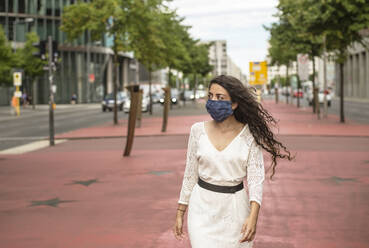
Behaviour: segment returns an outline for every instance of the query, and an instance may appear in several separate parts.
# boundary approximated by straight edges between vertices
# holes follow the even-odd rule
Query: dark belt
[[[215,192],[226,193],[234,193],[244,188],[243,182],[242,182],[239,184],[234,186],[230,186],[216,185],[206,182],[199,177],[198,179],[198,183],[201,187]]]

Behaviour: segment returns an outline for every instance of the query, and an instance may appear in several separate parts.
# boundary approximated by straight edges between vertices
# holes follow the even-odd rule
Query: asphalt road
[[[369,124],[369,102],[360,102],[345,100],[344,107],[344,112],[346,120],[356,121],[354,122],[365,124]],[[338,98],[334,98],[330,107],[328,107],[328,114],[333,114],[339,116],[340,112],[340,103]],[[300,99],[300,107],[309,107],[307,100],[303,98],[304,99]],[[285,96],[280,96],[279,100],[285,104],[286,100]],[[297,106],[297,98],[292,98],[293,101],[293,105]],[[275,96],[264,96],[268,99],[273,99],[276,97]],[[323,112],[323,104],[320,104],[320,109],[322,115]],[[289,103],[291,103],[291,98],[289,98]]]
[[[30,107],[21,110],[21,116],[17,117],[10,114],[10,107],[0,107],[0,151],[10,148],[30,143],[38,140],[47,139],[49,134],[49,116],[48,106],[44,105],[40,105],[34,110]],[[55,134],[59,134],[70,131],[91,126],[99,125],[113,121],[113,112],[102,112],[100,104],[79,104],[75,105],[57,105],[55,112]],[[185,106],[181,105],[173,105],[169,115],[190,115],[207,113],[203,105],[203,99],[197,104],[188,101]],[[152,117],[162,116],[163,108],[161,104],[154,104],[153,111],[153,116],[148,113],[143,113],[143,116],[147,117],[154,116]],[[119,111],[118,114],[118,119],[127,119],[129,114]]]
[[[39,140],[45,139],[49,136],[48,115],[48,106],[44,105],[38,105],[35,111],[30,107],[21,110],[21,116],[18,117],[10,115],[10,107],[0,107],[0,151]],[[76,105],[57,105],[55,112],[55,133],[59,134],[70,131],[91,126],[104,124],[113,121],[113,112],[102,112],[100,104],[78,104]],[[349,101],[345,101],[345,118],[359,123],[369,124],[369,103],[362,103]],[[200,100],[198,104],[191,102],[187,102],[185,106],[181,105],[173,105],[169,115],[183,115],[206,114],[206,110],[204,106],[205,100]],[[337,98],[332,101],[332,106],[328,108],[328,113],[339,115],[339,102]],[[162,116],[163,109],[161,104],[155,104],[153,110],[153,117]],[[127,119],[129,115],[121,111],[118,113],[119,119]],[[308,104],[305,99],[301,99],[300,105],[308,108]],[[281,96],[280,101],[285,103],[285,98]],[[150,117],[149,113],[143,113],[143,116]],[[274,98],[274,96],[266,96],[263,98]],[[296,97],[292,102],[296,106]]]

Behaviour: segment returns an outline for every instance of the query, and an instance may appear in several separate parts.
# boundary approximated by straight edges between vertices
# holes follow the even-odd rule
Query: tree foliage
[[[1,25],[0,26],[0,85],[11,85],[12,83],[12,77],[11,72],[16,62],[11,46],[8,41],[6,37],[3,29]]]
[[[32,45],[38,42],[39,42],[39,38],[37,34],[34,32],[27,33],[26,40],[24,47],[16,51],[17,55],[18,67],[23,68],[25,72],[26,76],[30,77],[32,79],[38,76],[40,76],[44,74],[44,72],[43,67],[47,65],[47,62],[38,57],[37,57],[33,55],[39,51],[37,51],[38,49]]]
[[[369,27],[369,5],[366,0],[329,0],[321,1],[299,0],[280,0],[279,8],[281,13],[296,30],[296,35],[314,44],[322,44],[324,35],[326,39],[327,50],[333,52],[338,63],[342,63],[346,60],[348,47],[355,42],[364,43],[364,38],[361,34],[360,31]],[[320,55],[321,53],[316,54]]]

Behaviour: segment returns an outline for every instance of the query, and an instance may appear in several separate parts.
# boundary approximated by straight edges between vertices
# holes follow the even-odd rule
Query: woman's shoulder
[[[254,140],[254,136],[253,136],[248,124],[245,124],[245,128],[241,136],[244,140],[248,146],[252,146],[251,145]]]
[[[203,130],[204,121],[198,121],[200,122],[196,122],[191,125],[191,133],[194,133],[196,135],[200,134]]]

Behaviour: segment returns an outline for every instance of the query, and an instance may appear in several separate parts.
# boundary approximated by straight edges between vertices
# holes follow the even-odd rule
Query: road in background
[[[362,102],[346,99],[344,105],[345,119],[353,121],[364,124],[369,124],[369,102],[362,101]],[[333,114],[339,116],[340,112],[340,103],[339,98],[334,97],[332,100],[332,103],[330,107],[328,107],[328,114]],[[300,101],[300,106],[307,108],[312,108],[308,103],[308,101],[303,97]],[[265,95],[264,98],[267,99],[275,99],[275,95]],[[286,102],[286,97],[280,95],[279,100],[284,103]],[[292,98],[292,104],[297,106],[297,98]],[[321,114],[323,110],[323,104],[320,104]],[[291,105],[291,98],[288,99]]]
[[[49,134],[48,105],[40,105],[34,110],[30,107],[21,110],[21,117],[10,116],[10,107],[0,107],[0,151],[6,149],[40,140],[47,139]],[[55,120],[55,133],[59,134],[82,128],[99,125],[106,123],[113,122],[113,112],[102,112],[100,104],[78,104],[76,105],[57,105],[54,116]],[[200,99],[198,105],[188,101],[184,107],[182,104],[172,105],[169,115],[177,116],[178,115],[193,115],[207,113],[202,103],[204,101]],[[152,117],[161,117],[163,109],[161,104],[154,104]],[[129,114],[122,111],[118,111],[118,119],[127,119]],[[144,117],[150,117],[149,113],[142,113]]]

